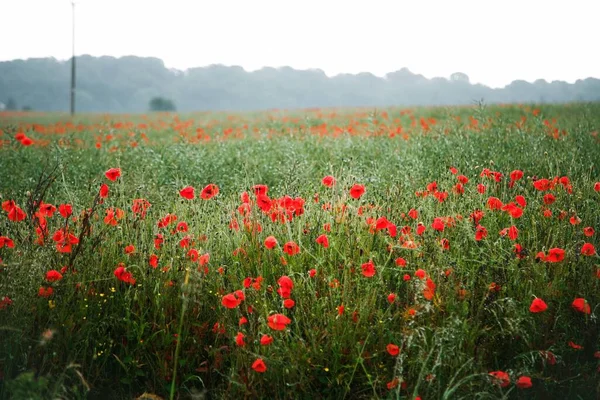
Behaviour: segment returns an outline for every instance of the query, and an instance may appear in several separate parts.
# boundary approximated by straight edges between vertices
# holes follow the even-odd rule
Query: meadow
[[[0,398],[65,399],[311,398],[478,399],[600,399],[600,261],[597,253],[600,222],[600,104],[475,106],[469,107],[396,109],[274,110],[257,113],[219,113],[74,116],[37,113],[0,113]]]

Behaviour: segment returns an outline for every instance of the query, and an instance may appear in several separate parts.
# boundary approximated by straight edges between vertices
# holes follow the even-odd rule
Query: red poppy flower
[[[262,336],[260,340],[260,344],[263,346],[267,346],[271,344],[273,341],[273,337],[265,334],[265,335]]]
[[[60,281],[63,277],[61,273],[56,270],[51,270],[46,273],[46,280],[49,282],[53,282]]]
[[[403,267],[405,267],[407,265],[407,261],[403,258],[401,257],[397,257],[395,261],[396,266]]]
[[[527,254],[524,248],[519,244],[515,244],[514,247],[514,251],[517,258],[521,259],[525,258]],[[543,253],[542,254],[543,256]]]
[[[596,253],[594,245],[590,243],[586,243],[582,246],[581,250],[581,254],[584,255],[588,256],[592,256]]]
[[[509,238],[514,241],[515,240],[518,238],[519,231],[517,227],[516,226],[512,226],[508,228],[504,228],[500,233],[501,236],[507,236],[507,234]]]
[[[184,221],[180,221],[176,226],[176,231],[179,232],[185,233],[186,232],[190,229],[189,228],[188,224]]]
[[[235,308],[242,302],[233,294],[228,294],[222,297],[222,305],[228,308],[233,309],[231,308]]]
[[[142,219],[146,217],[147,210],[151,207],[151,203],[149,202],[145,199],[133,199],[133,203],[131,209],[134,214]]]
[[[14,241],[8,237],[4,236],[0,236],[0,248],[2,248],[5,246],[8,248],[14,248]]]
[[[185,187],[179,191],[180,196],[186,199],[191,200],[195,198],[195,190],[194,188],[190,186],[187,186]]]
[[[503,205],[502,201],[499,198],[495,197],[489,197],[487,201],[487,205],[489,209],[494,210],[498,210],[502,209]]]
[[[350,192],[350,196],[355,199],[359,199],[365,192],[365,188],[364,185],[358,184],[354,184],[351,188],[349,194]]]
[[[513,187],[515,182],[523,178],[523,171],[519,170],[515,170],[510,173],[510,177],[511,181],[509,185],[509,187]]]
[[[198,253],[198,250],[194,249],[190,249],[187,253],[187,257],[194,262],[198,261],[198,257],[200,256],[200,253]]]
[[[596,192],[600,192],[600,182],[596,182],[594,185],[594,189]]]
[[[277,241],[275,237],[271,236],[269,236],[265,239],[264,244],[267,249],[272,249],[277,245]]]
[[[185,248],[190,247],[190,243],[192,239],[191,236],[187,235],[185,237],[180,240],[179,245],[181,248]]]
[[[135,252],[135,248],[134,246],[130,244],[131,245],[126,246],[124,250],[125,254],[131,254]]]
[[[429,278],[427,278],[426,282],[426,286],[423,291],[424,298],[429,301],[432,300],[435,294],[436,284]]]
[[[263,184],[257,184],[252,187],[252,189],[256,197],[260,196],[264,196],[267,194],[268,190],[268,186]]]
[[[317,271],[316,269],[313,269],[309,270],[309,277],[314,278],[312,277],[316,276]]]
[[[469,181],[468,177],[467,177],[464,175],[458,175],[457,178],[461,184],[466,185]]]
[[[478,193],[483,194],[486,192],[486,186],[482,184],[479,184],[478,183],[477,188]]]
[[[397,387],[400,382],[398,378],[396,377],[395,377],[392,379],[393,380],[386,383],[386,386],[388,390],[391,390]]]
[[[329,247],[329,243],[328,238],[325,234],[323,234],[318,237],[317,236],[316,243],[317,243],[321,245],[325,248],[327,248]]]
[[[160,233],[158,233],[155,238],[154,241],[154,246],[156,250],[160,250],[161,247],[164,242],[164,236]]]
[[[407,215],[414,220],[416,220],[417,219],[419,214],[417,210],[415,209],[411,209],[408,213]]]
[[[283,245],[283,251],[289,255],[292,256],[297,254],[300,252],[300,248],[295,242],[291,241],[288,242]]]
[[[67,218],[72,215],[73,212],[72,207],[70,204],[61,204],[58,209],[60,214],[65,218]]]
[[[386,349],[389,354],[394,357],[398,355],[400,352],[400,350],[398,346],[392,343],[391,343],[386,346]]]
[[[531,313],[538,313],[546,311],[548,307],[546,303],[541,299],[539,298],[535,298],[532,302],[529,309]]]
[[[510,239],[514,241],[515,240],[518,238],[519,231],[517,227],[515,226],[511,226],[508,230],[508,235]]]
[[[501,371],[494,371],[489,373],[490,376],[492,376],[494,383],[499,385],[502,387],[506,387],[510,385],[510,379],[509,375],[505,372]]]
[[[290,309],[294,307],[295,305],[295,301],[292,299],[288,299],[290,298],[283,300],[283,305],[286,309]]]
[[[7,212],[10,212],[15,206],[16,208],[16,203],[12,200],[7,200],[3,202],[2,203],[2,209]]]
[[[5,296],[0,299],[0,310],[5,309],[9,306],[12,305],[13,302],[11,298],[7,296]]]
[[[392,293],[390,293],[387,297],[387,301],[391,304],[393,304],[396,298],[396,294]]]
[[[454,186],[454,193],[459,194],[464,194],[464,188],[462,184],[458,183]]]
[[[331,187],[335,185],[335,179],[333,176],[327,175],[329,176],[325,176],[322,180],[322,184],[328,187]]]
[[[370,259],[368,262],[361,265],[362,272],[363,276],[367,277],[369,278],[374,276],[376,272],[374,263]]]
[[[475,239],[476,241],[480,241],[486,237],[488,233],[487,229],[483,226],[481,225],[477,225],[475,235]]]
[[[270,211],[270,210],[273,206],[275,202],[271,200],[268,196],[264,195],[258,195],[256,198],[256,203],[259,208],[265,213]]]
[[[590,237],[594,235],[595,231],[593,227],[585,227],[583,230],[583,232],[586,237]]]
[[[100,198],[107,198],[109,193],[109,189],[108,185],[104,184],[102,184],[100,188],[99,193]]]
[[[390,223],[387,219],[387,218],[382,216],[375,221],[375,228],[376,230],[380,230],[387,229],[389,223]]]
[[[280,331],[285,329],[287,325],[291,323],[291,320],[286,316],[282,314],[272,314],[274,315],[270,315],[267,319],[269,327],[274,330],[278,330]]]
[[[43,286],[39,288],[38,292],[38,296],[40,297],[47,298],[52,296],[54,291],[52,287],[43,287]]]
[[[250,288],[253,279],[250,277],[248,277],[243,280],[243,286],[246,288]]]
[[[287,276],[283,276],[279,278],[277,282],[280,287],[277,291],[278,294],[283,298],[289,298],[291,294],[291,292],[294,286],[293,281]]]
[[[244,347],[246,344],[244,340],[245,336],[242,332],[238,332],[235,338],[236,345],[240,347]]]
[[[45,203],[42,201],[39,206],[38,211],[39,215],[43,216],[44,217],[52,217],[53,215],[56,211],[56,207],[51,204],[47,203]]]
[[[423,278],[424,280],[426,276],[426,272],[422,269],[417,269],[415,272],[414,276],[422,280]]]
[[[478,225],[480,221],[484,216],[484,212],[480,210],[475,210],[470,214],[470,218],[473,220],[474,224]]]
[[[553,194],[549,193],[545,195],[544,194],[543,200],[546,205],[550,205],[554,203],[556,200],[555,196]]]
[[[128,271],[126,269],[124,265],[125,264],[120,263],[117,267],[114,272],[115,277],[117,277],[117,279],[122,281],[131,285],[133,285],[136,283],[136,279],[134,279],[132,274]]]
[[[518,378],[516,382],[516,386],[520,389],[527,389],[532,387],[532,385],[531,378],[527,376],[522,376]]]
[[[159,260],[157,255],[153,254],[151,254],[149,258],[149,265],[153,268],[157,268]]]
[[[119,168],[112,168],[108,170],[105,173],[106,178],[110,180],[111,181],[116,181],[121,175],[121,169]]]
[[[577,311],[586,314],[590,314],[591,312],[591,308],[589,304],[584,298],[576,298],[572,303],[572,308]]]
[[[527,203],[525,197],[521,195],[518,195],[515,197],[515,201],[522,207],[526,207]]]
[[[217,185],[213,184],[209,184],[202,189],[201,194],[201,198],[205,200],[206,200],[210,199],[215,196],[219,193],[219,189]]]
[[[58,230],[53,234],[52,238],[56,243],[56,248],[58,252],[63,253],[70,253],[72,249],[72,244],[79,244],[79,239],[74,235],[70,233],[63,228]]]
[[[546,257],[546,261],[549,262],[554,263],[559,262],[563,260],[565,255],[565,251],[563,249],[557,248],[551,248],[548,253]]]
[[[533,184],[536,190],[540,191],[544,191],[549,190],[551,189],[553,185],[551,183],[548,179],[540,179],[535,181],[534,180]]]
[[[20,143],[24,146],[29,146],[33,144],[33,140],[30,138],[26,136],[24,136],[20,141]]]
[[[15,205],[8,211],[8,219],[13,222],[19,222],[24,220],[27,216],[25,212],[19,207]]]
[[[445,225],[442,219],[437,217],[433,220],[431,227],[435,230],[441,232],[443,232],[445,228]]]
[[[574,341],[570,341],[569,340],[568,345],[571,347],[576,350],[582,350],[583,348],[584,347],[580,345],[573,342]]]
[[[198,259],[198,262],[200,266],[204,266],[208,264],[210,260],[210,253],[206,253],[201,255],[200,255]]]
[[[267,369],[267,367],[263,360],[264,359],[258,358],[260,359],[257,359],[253,362],[252,367],[253,370],[259,373],[264,373]]]

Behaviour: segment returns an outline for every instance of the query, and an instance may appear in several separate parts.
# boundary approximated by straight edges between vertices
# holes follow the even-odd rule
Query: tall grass
[[[600,195],[593,187],[600,179],[599,104],[532,107],[516,106],[402,110],[328,110],[229,115],[86,116],[57,130],[58,117],[2,118],[0,185],[1,201],[14,200],[29,216],[21,222],[10,221],[5,210],[0,217],[0,235],[13,239],[15,248],[0,247],[0,296],[12,299],[0,311],[0,398],[131,398],[145,393],[168,398],[481,398],[595,398],[600,395],[598,306],[600,302],[599,256],[581,254],[584,242],[598,247],[598,234],[584,235],[584,226],[600,230]],[[283,224],[258,208],[252,186],[266,184],[270,200],[287,196],[304,199],[303,210]],[[64,219],[57,211],[48,219],[44,245],[37,244],[37,203],[72,204],[73,216]],[[521,218],[487,207],[489,196],[512,203],[519,194],[527,200]],[[69,253],[58,252],[52,235],[66,226],[79,240]],[[535,179],[569,177],[572,193],[562,183],[543,193],[533,187]],[[294,307],[286,308],[278,290],[281,276],[292,279]],[[552,248],[565,249],[565,260],[553,264],[535,256]],[[471,214],[482,209],[487,236],[478,242]],[[439,192],[448,192],[447,200],[414,195],[435,181]],[[282,330],[272,330],[267,318],[282,313],[292,321]],[[231,310],[222,304],[223,296],[243,290],[243,301]],[[144,217],[132,211],[133,199],[146,199],[151,205]],[[382,216],[398,227],[394,238],[387,227],[378,231],[372,223]],[[217,184],[220,194],[207,200],[198,197],[203,186]],[[122,262],[136,283],[119,281],[114,272]],[[125,211],[114,227],[105,221],[108,209]],[[545,312],[531,313],[532,299],[541,297],[549,307]],[[507,372],[511,382],[503,387],[489,375],[494,371]],[[450,217],[442,233],[431,228],[435,217]],[[197,189],[193,201],[182,198],[178,191],[189,185]],[[349,188],[358,183],[367,189],[360,199],[350,197]],[[499,233],[513,224],[520,231],[515,241]],[[48,283],[45,273],[67,267],[58,281]],[[572,308],[575,298],[585,298],[590,314]],[[120,168],[122,174],[114,183],[103,175],[109,168]],[[290,256],[283,251],[287,241],[298,244],[301,252]],[[469,178],[462,194],[455,193],[458,174]],[[15,137],[20,131],[33,139],[33,146],[23,146]],[[250,214],[241,214],[242,192],[248,192]],[[531,377],[532,388],[522,389],[515,384],[521,376]],[[481,174],[485,168],[504,174],[500,182]],[[362,266],[372,260],[376,270],[372,277],[364,276]],[[178,219],[162,229],[156,224],[170,213]],[[523,170],[524,177],[509,187],[512,170]],[[259,373],[251,367],[258,358],[264,360],[267,370]],[[333,188],[320,183],[326,174],[336,178]],[[324,233],[330,240],[327,249],[315,241]],[[109,186],[108,198],[98,197],[101,183]],[[271,250],[263,244],[270,235],[279,243]],[[39,296],[40,287],[53,289],[51,297]],[[400,347],[397,356],[387,352],[389,343]],[[260,345],[264,334],[273,337],[271,345]],[[188,224],[188,232],[176,231],[181,220]],[[154,247],[158,232],[165,238],[161,247]],[[148,263],[153,253],[159,259],[156,269]],[[427,228],[421,237],[415,233],[420,222]],[[546,193],[555,195],[555,203],[545,204]],[[193,262],[192,248],[205,257]],[[515,253],[515,243],[522,245],[521,259]],[[412,208],[419,212],[415,220],[407,214]],[[478,183],[487,186],[484,194],[478,193]],[[124,252],[127,245],[136,247],[132,254]],[[427,293],[428,278],[436,289]],[[243,333],[243,347],[235,338]],[[180,244],[189,235],[189,247]]]

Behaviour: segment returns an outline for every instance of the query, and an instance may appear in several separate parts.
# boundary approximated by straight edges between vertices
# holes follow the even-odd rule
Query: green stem
[[[187,288],[189,277],[189,267],[186,271],[182,293],[183,295],[183,301],[178,330],[178,334],[175,352],[173,372],[171,387],[170,392],[170,400],[174,400],[175,391],[175,387],[177,374],[178,364],[178,360],[180,349],[180,345],[182,337],[181,335],[183,328],[183,323],[188,301],[186,295],[185,291]]]

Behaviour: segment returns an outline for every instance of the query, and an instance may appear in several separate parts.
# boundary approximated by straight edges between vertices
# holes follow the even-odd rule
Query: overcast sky
[[[466,72],[472,81],[499,88],[516,79],[531,81],[537,79],[573,81],[591,76],[600,78],[600,61],[598,20],[600,0],[573,0],[567,1],[543,0],[366,0],[362,1],[338,0],[78,0],[76,6],[76,54],[153,56],[163,59],[167,67],[181,69],[212,64],[240,65],[247,70],[288,65],[297,69],[320,68],[328,75],[369,71],[379,76],[404,67],[430,78],[437,76],[447,77],[454,71]],[[71,2],[67,0],[0,0],[0,61],[50,56],[65,60],[71,56]]]

